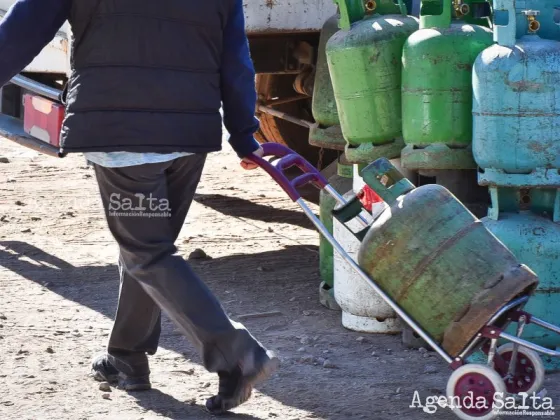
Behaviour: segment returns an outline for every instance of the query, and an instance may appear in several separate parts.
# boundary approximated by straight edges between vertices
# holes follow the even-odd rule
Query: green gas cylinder
[[[418,19],[406,15],[405,5],[398,6],[390,0],[369,1],[359,0],[335,0],[340,10],[340,30],[330,38],[326,46],[327,59],[343,135],[347,143],[345,151],[348,161],[352,163],[368,163],[380,157],[394,158],[399,157],[403,145],[401,137],[401,101],[400,97],[401,77],[401,61],[402,47],[408,36],[418,28]]]
[[[534,272],[520,263],[510,251],[492,234],[444,187],[437,185],[427,185],[417,188],[392,166],[387,159],[378,159],[361,172],[364,181],[390,206],[376,218],[363,238],[358,257],[359,264],[366,274],[437,342],[453,357],[457,356],[476,335],[503,306],[519,296],[532,293],[537,286],[538,280]],[[346,220],[355,214],[342,214],[355,204],[351,202],[342,209],[335,209],[333,214],[339,220]]]
[[[309,143],[314,146],[330,149],[340,150],[344,150],[345,145],[345,141],[341,131],[334,93],[327,62],[326,51],[326,45],[328,41],[338,30],[339,15],[335,14],[324,23],[321,33],[319,43],[315,70],[314,87],[312,101],[312,113],[316,124],[310,130]]]
[[[329,309],[339,309],[334,298],[334,282],[333,265],[334,251],[332,246],[321,234],[320,241],[320,273],[322,281],[320,288],[320,302]],[[352,190],[353,182],[353,168],[351,164],[344,164],[340,158],[337,164],[337,174],[329,178],[329,183],[339,194],[343,195]],[[337,203],[334,198],[323,190],[320,191],[320,220],[332,236],[333,232],[333,219],[332,212]]]
[[[453,7],[452,0],[426,0],[421,3],[420,29],[409,37],[403,49],[402,100],[403,135],[406,146],[402,153],[402,163],[405,168],[416,170],[432,170],[475,169],[476,165],[472,155],[472,66],[479,53],[493,43],[492,32],[487,28],[455,20],[452,24]]]

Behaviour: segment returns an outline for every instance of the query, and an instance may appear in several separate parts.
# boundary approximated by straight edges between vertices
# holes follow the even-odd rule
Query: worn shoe
[[[93,378],[97,381],[103,382],[107,382],[113,384],[118,382],[119,371],[110,363],[108,359],[106,354],[102,354],[95,357],[92,362],[92,374]]]
[[[106,354],[102,354],[96,357],[95,357],[92,363],[92,375],[95,380],[102,382],[107,382],[113,385],[116,385],[120,388],[127,391],[139,391],[151,389],[151,383],[149,379],[149,375],[134,377],[126,375],[118,371],[110,362]]]
[[[209,412],[213,414],[223,414],[247,401],[251,396],[253,387],[258,383],[265,381],[276,371],[279,366],[279,359],[271,352],[267,352],[256,365],[255,368],[248,372],[244,372],[241,364],[230,372],[218,372],[219,378],[219,391],[217,395],[210,398],[206,401],[206,407]]]

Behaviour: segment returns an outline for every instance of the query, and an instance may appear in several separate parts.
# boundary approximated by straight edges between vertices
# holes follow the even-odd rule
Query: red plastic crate
[[[50,144],[56,147],[60,147],[60,133],[65,113],[64,106],[50,100],[37,96],[29,94],[23,95],[24,111],[24,131],[33,137]]]

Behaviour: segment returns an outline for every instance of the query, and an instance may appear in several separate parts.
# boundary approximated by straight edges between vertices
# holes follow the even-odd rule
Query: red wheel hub
[[[491,380],[482,374],[478,373],[468,373],[459,378],[455,386],[454,395],[460,398],[461,411],[473,417],[481,417],[489,413],[493,410],[493,403],[496,390]],[[481,401],[485,400],[484,408],[481,408]]]
[[[509,393],[516,394],[528,391],[536,381],[536,372],[535,367],[531,360],[522,353],[518,352],[516,364],[515,375],[511,378],[505,379],[506,388]],[[496,370],[504,379],[507,375],[507,370],[511,361],[513,353],[512,351],[508,351],[501,354],[500,356],[505,363],[503,364],[496,364]]]

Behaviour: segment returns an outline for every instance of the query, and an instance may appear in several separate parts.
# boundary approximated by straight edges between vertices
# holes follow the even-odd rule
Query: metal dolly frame
[[[540,359],[536,360],[533,352],[541,353],[552,357],[560,357],[560,351],[551,350],[521,338],[525,326],[532,323],[560,335],[560,328],[522,310],[531,296],[520,296],[504,306],[488,322],[485,326],[457,357],[452,357],[431,337],[387,294],[371,279],[333,237],[299,194],[298,189],[310,183],[330,194],[341,206],[348,203],[309,162],[287,147],[276,143],[267,143],[262,145],[264,153],[262,158],[254,155],[249,158],[271,176],[294,202],[298,204],[317,229],[351,267],[395,312],[409,326],[436,352],[448,363],[454,372],[447,387],[448,398],[455,396],[462,379],[466,378],[473,382],[472,378],[486,377],[487,388],[497,392],[501,390],[510,393],[519,393],[531,390],[535,392],[541,387],[544,379],[544,368],[538,364]],[[477,411],[452,408],[457,416],[464,419],[493,419],[496,415],[490,410],[487,414]],[[528,382],[516,378],[519,358],[529,359],[531,368],[535,373]],[[473,351],[481,347],[488,356],[487,365],[466,364],[465,360]],[[283,172],[293,166],[298,167],[303,173],[290,181]],[[517,332],[515,336],[503,331],[512,322],[517,322]],[[369,226],[366,218],[360,215],[355,218],[364,227]],[[498,339],[507,340],[511,344],[498,348]],[[272,157],[278,159],[271,163],[263,157]],[[504,358],[503,348],[506,348],[509,361]]]

